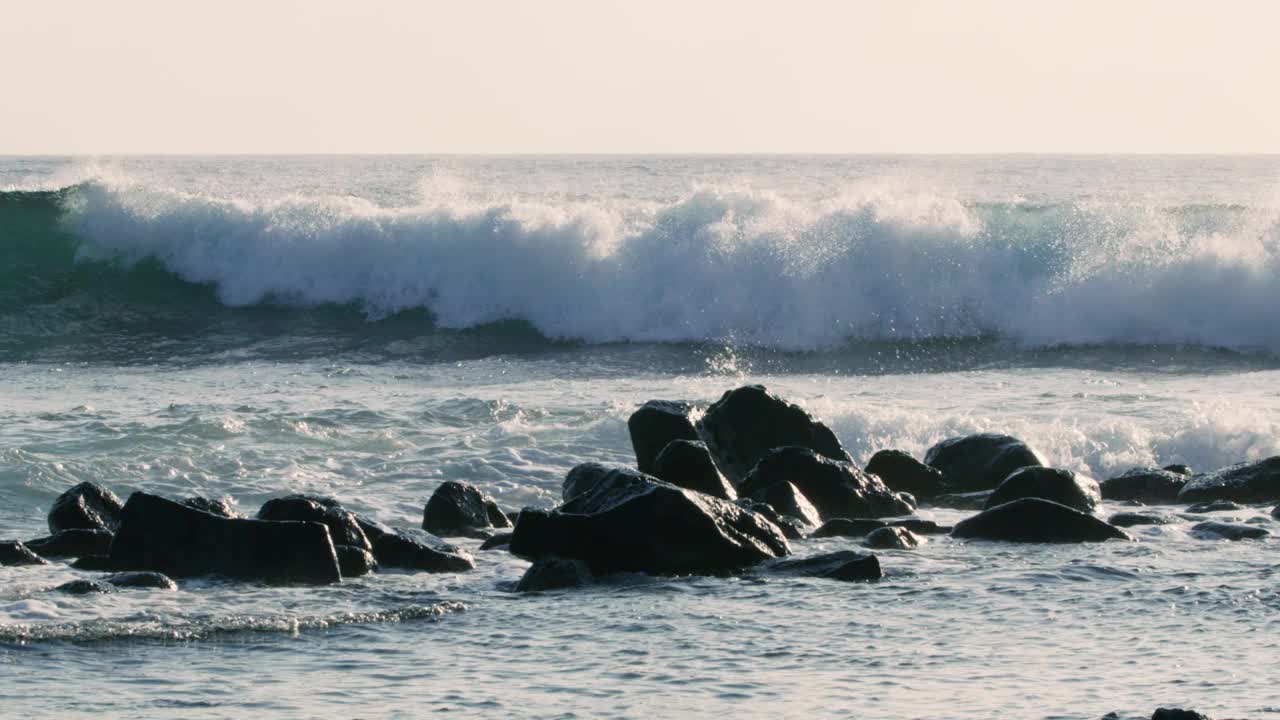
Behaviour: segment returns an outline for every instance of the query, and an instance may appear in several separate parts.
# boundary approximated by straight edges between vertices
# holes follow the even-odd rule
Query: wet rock
[[[470,554],[461,549],[443,542],[425,532],[406,529],[392,530],[387,527],[387,531],[381,532],[373,542],[374,546],[373,553],[380,566],[440,573],[449,572],[464,572],[474,568],[474,562]]]
[[[1153,714],[1151,720],[1212,720],[1209,716],[1203,714],[1192,710],[1159,708]]]
[[[47,517],[48,526],[51,533],[69,529],[103,529],[115,532],[119,524],[121,511],[123,506],[119,498],[107,488],[92,482],[82,482],[62,493],[53,503]]]
[[[871,532],[888,526],[886,521],[868,518],[834,518],[820,525],[810,536],[814,538],[831,537],[863,537]]]
[[[578,464],[569,470],[562,484],[562,500],[568,501],[595,488],[597,484],[615,470],[626,469],[621,466],[591,462]]]
[[[808,526],[798,519],[782,515],[773,506],[766,502],[757,501],[750,498],[740,498],[735,501],[736,505],[759,515],[765,520],[777,526],[788,540],[802,539]]]
[[[890,490],[907,492],[920,499],[927,499],[945,493],[947,489],[943,475],[940,471],[921,462],[906,452],[898,450],[881,450],[873,455],[865,468],[866,472],[877,475]]]
[[[2,541],[0,545],[0,566],[47,565],[47,561],[32,551],[23,543],[19,541]]]
[[[1020,542],[1089,542],[1116,539],[1131,539],[1127,533],[1091,515],[1054,502],[1038,498],[1023,498],[989,509],[956,524],[952,532],[952,537]]]
[[[771,573],[785,575],[823,578],[849,582],[879,579],[884,575],[876,555],[845,550],[794,560],[784,560],[772,563],[765,568]]]
[[[902,527],[914,533],[922,535],[942,535],[949,534],[953,528],[950,526],[939,525],[936,521],[915,517],[906,517],[904,518],[893,518],[886,520],[889,526],[896,527]]]
[[[1214,512],[1236,512],[1246,509],[1243,505],[1227,500],[1215,500],[1215,501],[1193,504],[1186,508],[1186,512],[1194,514],[1200,514]]]
[[[367,548],[349,545],[334,545],[342,575],[344,578],[361,576],[373,572],[377,567],[377,562],[373,554]]]
[[[733,487],[717,469],[705,444],[701,442],[681,439],[672,441],[663,449],[652,463],[653,470],[652,474],[662,480],[671,484],[731,501],[737,499],[737,494]]]
[[[1280,456],[1274,456],[1261,461],[1250,463],[1242,463],[1190,478],[1179,494],[1178,501],[1191,503],[1215,500],[1228,500],[1243,503],[1259,503],[1280,501]]]
[[[1103,481],[1099,487],[1103,499],[1117,501],[1137,501],[1147,504],[1169,504],[1177,502],[1178,494],[1187,481],[1186,475],[1165,469],[1145,468],[1133,468],[1117,476]]]
[[[818,454],[807,448],[791,446],[777,448],[766,454],[740,484],[739,494],[754,496],[775,484],[789,482],[797,487],[824,520],[836,517],[879,517],[909,514],[915,509],[914,504],[901,493],[893,492],[876,476],[865,473],[849,462],[833,460]]]
[[[101,580],[117,588],[141,588],[167,590],[172,591],[177,589],[177,584],[170,578],[163,574],[155,572],[124,572],[106,576]]]
[[[1100,493],[1097,482],[1090,478],[1065,469],[1031,466],[1013,472],[1001,483],[987,500],[984,509],[989,509],[1016,499],[1032,497],[1053,501],[1086,512],[1092,512],[1101,501]]]
[[[258,511],[257,518],[261,520],[288,522],[317,522],[325,525],[335,546],[344,545],[372,551],[372,544],[358,522],[354,514],[344,509],[335,501],[323,503],[314,498],[298,495],[291,495],[285,497],[268,500]]]
[[[863,545],[876,549],[913,549],[920,546],[924,540],[905,528],[889,526],[874,530],[867,535]]]
[[[1025,467],[1046,465],[1041,456],[1024,442],[1014,437],[998,434],[984,433],[946,439],[932,446],[926,453],[925,463],[941,472],[949,485],[959,492],[968,492],[995,488],[1016,470]]]
[[[100,529],[70,529],[57,532],[50,536],[31,540],[26,543],[28,548],[44,557],[60,558],[71,557],[105,556],[113,537],[113,532]]]
[[[1123,512],[1112,515],[1107,521],[1111,524],[1118,527],[1129,527],[1143,525],[1165,525],[1177,523],[1178,518],[1163,514],[1157,513]]]
[[[727,501],[677,487],[627,468],[616,468],[599,480],[591,490],[579,495],[552,511],[524,510],[514,530],[509,550],[515,555],[532,560],[553,557],[582,560],[594,574],[629,571],[661,575],[728,573],[771,558],[787,555],[791,551],[780,529],[757,514]]]
[[[103,582],[83,579],[79,579],[65,583],[54,588],[54,592],[60,592],[73,595],[104,594],[113,592],[115,588],[111,584]]]
[[[286,522],[222,518],[145,492],[134,492],[121,512],[119,528],[111,545],[107,565],[116,570],[150,570],[178,577],[215,574],[234,578],[272,582],[327,583],[341,580],[336,554],[327,526],[312,522]]]
[[[1277,505],[1271,512],[1271,516],[1275,519],[1280,520],[1280,505]]]
[[[441,537],[457,536],[474,537],[488,537],[493,528],[509,528],[507,519],[494,500],[484,495],[472,485],[455,481],[447,481],[436,489],[425,506],[422,529]]]
[[[1207,521],[1194,525],[1191,529],[1192,534],[1202,537],[1214,537],[1234,541],[1246,539],[1258,539],[1267,537],[1271,534],[1267,529],[1248,524]]]
[[[852,460],[832,431],[801,408],[767,392],[763,386],[753,385],[730,390],[709,407],[699,423],[703,436],[718,466],[735,486],[739,486],[762,458],[775,448],[790,446],[807,448],[818,455],[836,461],[851,462]]]
[[[984,508],[988,499],[995,490],[986,490],[966,493],[949,493],[933,497],[931,505],[955,509],[980,510]]]
[[[698,441],[699,437],[692,418],[695,409],[687,403],[675,401],[649,400],[628,418],[628,427],[639,470],[645,473],[662,477],[658,472],[656,461],[660,453],[672,442],[677,440]]]
[[[1192,469],[1187,464],[1169,464],[1160,469],[1186,477],[1190,477],[1193,473]]]
[[[767,504],[781,514],[799,521],[804,527],[815,527],[822,522],[819,513],[806,497],[795,485],[789,482],[778,482],[757,491],[752,495],[752,499]]]
[[[487,550],[505,548],[509,545],[512,536],[512,532],[496,533],[481,544],[479,550]]]
[[[562,589],[586,585],[591,582],[592,574],[586,563],[580,560],[554,557],[536,559],[513,588],[518,592],[529,592]]]
[[[196,496],[179,500],[180,504],[221,517],[234,519],[244,517],[235,510],[226,500],[214,499],[201,496]]]
[[[85,556],[77,559],[69,565],[72,567],[79,570],[101,572],[111,571],[117,569],[111,562],[108,556]]]

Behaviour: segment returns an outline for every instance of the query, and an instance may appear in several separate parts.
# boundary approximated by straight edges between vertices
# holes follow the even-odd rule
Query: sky
[[[897,0],[878,2],[851,0],[461,0],[455,1],[337,0],[0,0],[0,154],[253,153],[1116,153],[1280,153],[1280,0]]]

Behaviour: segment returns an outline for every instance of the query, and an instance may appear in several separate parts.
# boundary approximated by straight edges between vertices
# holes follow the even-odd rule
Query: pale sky
[[[228,153],[315,153],[1006,152],[1280,152],[1280,0],[891,1],[749,0],[458,0],[454,2],[283,0],[0,0],[0,154]]]

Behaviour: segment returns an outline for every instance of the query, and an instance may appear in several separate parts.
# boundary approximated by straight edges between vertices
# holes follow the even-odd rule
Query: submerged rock
[[[1020,542],[1090,542],[1117,539],[1131,539],[1127,533],[1091,515],[1052,501],[1036,498],[1023,498],[989,509],[956,524],[952,532],[952,537]]]
[[[525,509],[518,520],[509,548],[513,554],[532,560],[554,557],[581,560],[596,574],[626,571],[663,575],[728,573],[764,560],[789,554],[790,549],[780,529],[757,514],[729,502],[671,485],[628,468],[616,468],[600,479],[591,490],[550,511]]]
[[[752,494],[752,499],[766,504],[782,515],[798,521],[803,527],[815,527],[821,523],[821,517],[816,509],[796,486],[789,482],[778,482],[759,490]]]
[[[876,549],[913,549],[923,544],[924,540],[905,528],[892,526],[888,526],[873,530],[866,537],[864,544],[868,547]]]
[[[976,510],[982,510],[986,505],[988,499],[995,490],[985,490],[965,493],[949,493],[933,497],[931,505],[955,509]]]
[[[2,541],[0,545],[0,566],[47,565],[47,561],[32,551],[23,543],[19,541]]]
[[[47,523],[51,533],[69,529],[99,529],[115,531],[118,527],[123,506],[119,498],[107,488],[92,482],[82,482],[62,493],[53,503],[48,514]]]
[[[1177,523],[1179,518],[1159,513],[1123,512],[1112,515],[1107,521],[1111,524],[1118,527],[1127,527],[1143,525],[1165,525]]]
[[[660,453],[673,441],[699,441],[699,436],[692,418],[695,409],[687,403],[675,401],[649,400],[628,418],[628,428],[640,472],[660,476],[656,462]]]
[[[1133,468],[1117,476],[1104,481],[1099,485],[1102,498],[1108,500],[1131,500],[1149,504],[1170,504],[1177,501],[1179,493],[1187,481],[1187,476],[1167,469],[1145,468]]]
[[[489,550],[493,549],[506,548],[509,544],[512,536],[512,532],[501,532],[495,534],[483,542],[478,549],[483,550]]]
[[[155,572],[124,572],[105,576],[102,580],[117,588],[142,588],[166,590],[177,590],[177,584],[170,578],[163,574]]]
[[[455,481],[447,481],[436,489],[425,506],[422,524],[422,529],[441,537],[455,536],[478,537],[487,537],[494,528],[510,528],[509,521],[493,499],[484,495],[472,485]]]
[[[878,476],[889,489],[896,491],[907,492],[923,500],[945,493],[948,489],[943,476],[940,471],[921,462],[906,452],[898,450],[881,450],[874,454],[866,466],[864,471]]]
[[[98,529],[70,529],[59,531],[50,536],[31,540],[26,543],[27,547],[42,556],[55,558],[74,557],[105,556],[113,537],[112,531]]]
[[[1193,504],[1186,508],[1186,513],[1198,514],[1214,512],[1238,512],[1246,508],[1238,503],[1226,500],[1214,500],[1216,501]]]
[[[1151,720],[1213,720],[1208,716],[1192,710],[1159,708],[1153,714]]]
[[[543,591],[583,586],[591,583],[592,573],[586,564],[582,560],[548,557],[535,560],[513,588],[518,592]]]
[[[223,518],[144,492],[135,492],[124,506],[118,531],[110,547],[108,565],[117,570],[151,570],[179,577],[216,574],[233,578],[277,582],[322,583],[337,582],[341,577],[335,550],[326,525],[312,522],[286,522]]]
[[[1277,505],[1271,512],[1271,516],[1275,519],[1280,520],[1280,505]]]
[[[771,573],[785,575],[823,578],[849,582],[875,580],[884,576],[877,557],[872,554],[844,550],[800,559],[779,561],[769,564],[766,569]]]
[[[1280,456],[1274,456],[1263,460],[1251,463],[1240,463],[1205,474],[1194,476],[1185,484],[1178,497],[1179,501],[1190,503],[1215,500],[1227,500],[1244,503],[1274,502],[1280,499]]]
[[[876,476],[865,473],[849,462],[834,460],[820,455],[807,448],[791,446],[774,449],[762,458],[740,485],[740,494],[755,496],[776,484],[788,482],[796,486],[824,520],[836,517],[879,517],[909,514],[915,509],[914,504],[904,494],[893,492]]]
[[[926,464],[940,471],[948,484],[961,493],[995,488],[1016,470],[1025,467],[1046,465],[1041,456],[1024,442],[1011,436],[991,433],[984,433],[946,439],[931,447],[924,458]]]
[[[201,496],[196,496],[179,500],[179,503],[189,507],[222,517],[235,519],[244,517],[240,513],[235,510],[227,501],[218,499],[212,499]]]
[[[653,475],[664,481],[674,485],[731,501],[737,499],[737,494],[733,487],[717,469],[705,444],[699,441],[679,439],[671,442],[660,452],[653,464]]]
[[[762,386],[752,384],[729,391],[707,409],[699,424],[703,436],[718,466],[735,486],[739,486],[760,460],[775,448],[794,446],[806,448],[820,456],[837,461],[852,461],[832,431],[801,408],[770,393]]]
[[[1246,539],[1260,539],[1269,536],[1270,532],[1264,528],[1249,524],[1206,521],[1197,524],[1192,527],[1191,532],[1198,536],[1205,537],[1210,536],[1235,541]]]
[[[1086,512],[1092,512],[1101,501],[1098,485],[1093,479],[1064,469],[1032,466],[1014,471],[1001,483],[987,500],[984,510],[1021,498],[1032,497],[1053,501]]]
[[[99,581],[83,579],[72,580],[54,588],[53,591],[74,595],[101,594],[113,592],[115,588],[111,584]]]
[[[835,518],[825,523],[809,536],[814,538],[827,537],[862,537],[880,528],[889,527],[903,528],[917,534],[926,535],[951,533],[952,527],[939,525],[935,521],[914,517],[877,519],[861,518]]]
[[[285,497],[268,500],[258,511],[257,518],[261,520],[297,522],[317,522],[325,525],[335,546],[349,546],[366,550],[372,550],[372,544],[364,532],[353,513],[346,510],[336,501],[326,499],[324,503],[320,499],[299,495],[291,495]],[[222,517],[229,516],[218,514]]]

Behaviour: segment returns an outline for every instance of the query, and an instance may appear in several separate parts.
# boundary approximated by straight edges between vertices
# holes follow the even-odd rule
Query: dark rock
[[[1168,515],[1156,513],[1123,512],[1112,515],[1107,521],[1111,524],[1118,527],[1127,527],[1143,525],[1165,525],[1177,523],[1177,518]]]
[[[1007,435],[985,433],[946,439],[936,444],[928,450],[925,459],[926,464],[940,471],[949,485],[961,492],[968,492],[995,488],[1016,470],[1025,467],[1046,465],[1040,455],[1021,440]]]
[[[235,578],[279,582],[326,583],[339,581],[341,576],[335,551],[326,525],[310,522],[285,522],[222,518],[145,492],[134,492],[121,513],[119,529],[111,545],[108,562],[114,570],[151,570],[179,577],[214,574]]]
[[[1178,501],[1190,503],[1222,499],[1245,503],[1275,502],[1280,499],[1280,456],[1274,456],[1254,463],[1242,463],[1190,478],[1179,494]]]
[[[1178,494],[1187,481],[1187,476],[1164,469],[1143,468],[1133,468],[1120,475],[1103,481],[1100,486],[1101,496],[1107,500],[1123,501],[1132,500],[1149,504],[1168,504],[1176,502]]]
[[[809,536],[814,538],[831,537],[863,537],[875,530],[887,527],[887,522],[883,520],[864,518],[833,518],[823,524]]]
[[[503,548],[509,545],[513,533],[509,532],[503,532],[495,534],[483,542],[479,549],[484,550]]]
[[[940,525],[934,521],[916,517],[907,517],[905,518],[894,518],[885,520],[889,526],[896,527],[902,527],[914,533],[922,535],[942,535],[949,534],[953,528],[949,526]]]
[[[1151,720],[1212,720],[1209,716],[1191,710],[1159,708],[1153,714]]]
[[[244,517],[239,513],[226,501],[201,496],[196,496],[179,500],[180,504],[221,517],[235,519]]]
[[[1246,539],[1259,539],[1269,536],[1270,532],[1264,528],[1248,524],[1207,521],[1195,525],[1190,529],[1193,534],[1201,536],[1214,536],[1224,539],[1234,541]]]
[[[770,564],[766,569],[772,573],[796,576],[824,578],[848,582],[880,579],[883,575],[878,559],[875,555],[845,550],[801,559],[780,561]]]
[[[966,493],[951,493],[935,496],[930,503],[935,506],[956,509],[979,510],[984,508],[988,499],[995,490],[986,490]]]
[[[517,592],[528,592],[561,589],[582,586],[591,583],[592,575],[588,566],[582,560],[551,557],[536,559],[514,587]]]
[[[1021,498],[1034,497],[1052,501],[1086,512],[1091,512],[1102,501],[1097,482],[1090,478],[1064,469],[1033,466],[1020,469],[1012,473],[1001,483],[987,500],[984,510]]]
[[[98,529],[70,529],[57,532],[50,536],[29,541],[26,544],[28,548],[44,557],[62,558],[69,557],[105,556],[113,537],[112,531]]]
[[[117,569],[110,560],[109,556],[86,556],[79,558],[70,564],[71,567],[79,570],[101,572],[109,572]]]
[[[494,527],[508,528],[506,516],[497,506],[494,500],[484,495],[472,485],[455,481],[446,481],[436,489],[425,506],[422,529],[441,537],[455,536],[476,537],[487,537]]]
[[[852,461],[832,431],[801,408],[767,392],[763,386],[754,385],[741,387],[727,392],[707,409],[699,424],[702,434],[718,466],[735,486],[739,486],[762,458],[775,448],[794,446],[807,448],[818,455],[837,461]]]
[[[62,493],[53,503],[47,517],[47,522],[51,533],[69,529],[103,529],[115,532],[119,524],[122,504],[118,497],[107,488],[92,482],[82,482]]]
[[[1023,498],[984,511],[958,523],[951,533],[953,537],[1020,542],[1086,542],[1116,539],[1131,539],[1127,533],[1091,515],[1054,502],[1038,498]]]
[[[167,590],[177,590],[177,584],[170,578],[163,574],[155,572],[124,572],[106,576],[102,580],[117,588],[143,588]]]
[[[266,501],[257,514],[257,519],[264,520],[286,522],[317,522],[325,525],[335,546],[344,545],[369,550],[373,547],[354,514],[346,510],[335,502],[331,504],[323,504],[314,498],[298,495],[293,495]]]
[[[658,475],[656,461],[662,450],[674,440],[699,441],[699,436],[692,419],[694,408],[687,403],[674,401],[649,400],[628,418],[628,427],[639,470],[648,474]]]
[[[1213,500],[1215,501],[1194,504],[1187,507],[1186,512],[1195,514],[1199,514],[1213,512],[1236,512],[1245,509],[1243,505],[1227,500]]]
[[[663,449],[652,463],[653,470],[652,474],[662,480],[671,484],[731,501],[737,499],[737,494],[733,487],[717,469],[705,444],[701,442],[681,439],[672,441]]]
[[[1192,469],[1187,464],[1171,464],[1163,467],[1162,470],[1166,471],[1187,477],[1190,477],[1193,473]]]
[[[921,462],[906,452],[898,450],[881,450],[873,455],[865,468],[866,472],[877,475],[890,490],[907,492],[918,498],[927,499],[945,493],[947,489],[943,475],[940,471]]]
[[[1280,505],[1277,505],[1271,512],[1271,516],[1275,519],[1280,520]]]
[[[776,483],[789,482],[796,486],[817,510],[822,519],[829,519],[835,517],[879,517],[909,514],[915,509],[914,505],[900,493],[889,490],[878,477],[864,472],[851,463],[829,459],[807,448],[791,446],[776,448],[765,455],[739,486],[740,494],[754,496]]]
[[[592,490],[602,480],[615,470],[619,470],[623,466],[609,465],[593,462],[578,464],[569,470],[562,484],[562,500],[567,501]]]
[[[441,542],[436,538],[422,531],[410,530],[393,530],[379,534],[374,543],[373,553],[380,566],[441,573],[446,572],[464,572],[474,568],[474,561],[468,553],[456,547]]]
[[[365,548],[351,545],[335,545],[335,549],[342,574],[344,578],[361,576],[376,570],[378,564],[373,554]]]
[[[922,544],[923,539],[903,527],[884,527],[872,531],[867,536],[864,543],[867,547],[878,549],[913,549]]]
[[[509,551],[530,560],[552,557],[583,560],[594,574],[629,571],[663,575],[724,573],[747,567],[763,560],[788,554],[790,549],[780,529],[757,514],[720,499],[674,486],[633,470],[618,468],[599,480],[592,490],[579,495],[552,511],[524,510],[513,533]]]
[[[54,588],[54,591],[75,595],[81,595],[101,593],[102,594],[113,592],[115,588],[111,585],[104,582],[82,579],[78,579],[65,583]]]
[[[815,527],[821,523],[820,515],[814,507],[794,484],[785,481],[772,484],[755,492],[752,496],[753,500],[766,503],[782,515],[799,521],[805,527]]]
[[[747,510],[755,513],[782,530],[784,536],[789,540],[802,539],[808,526],[797,519],[782,515],[771,505],[765,502],[757,501],[750,498],[739,498],[734,504]]]
[[[0,566],[47,565],[47,561],[32,551],[23,543],[19,541],[2,541],[0,545]]]

